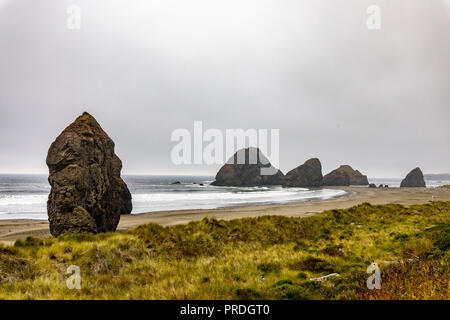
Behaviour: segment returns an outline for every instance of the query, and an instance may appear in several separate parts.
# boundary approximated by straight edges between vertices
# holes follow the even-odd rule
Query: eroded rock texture
[[[131,195],[125,182],[121,179],[120,174],[122,167],[122,162],[114,152],[114,143],[92,116],[85,112],[63,131],[52,144],[48,152],[46,161],[49,169],[49,180],[51,190],[47,204],[51,235],[56,236],[63,234],[85,232],[94,232],[92,233],[115,231],[120,219],[120,215],[130,213],[132,209]]]
[[[338,186],[361,185],[369,185],[367,177],[357,170],[354,170],[351,166],[347,165],[342,165],[337,169],[324,176],[324,185],[333,186]]]
[[[400,187],[426,187],[426,182],[425,184],[424,176],[420,168],[415,168],[406,176],[404,180],[402,180]]]
[[[285,181],[284,186],[289,187],[299,187],[306,188],[315,187],[319,187],[323,186],[323,182],[322,167],[320,161],[316,158],[312,158],[305,162],[305,163],[290,171],[285,175]]]
[[[211,185],[220,186],[230,186],[245,187],[269,185],[279,185],[283,184],[284,176],[280,170],[273,167],[267,159],[258,148],[246,148],[236,152],[218,172],[215,180]]]

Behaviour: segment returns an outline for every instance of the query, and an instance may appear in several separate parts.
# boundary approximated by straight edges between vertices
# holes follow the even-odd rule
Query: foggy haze
[[[116,152],[123,162],[123,173],[214,175],[221,165],[176,165],[171,163],[170,152],[175,143],[170,141],[171,133],[178,128],[193,130],[194,120],[202,120],[204,128],[280,129],[280,169],[285,173],[313,156],[321,160],[324,174],[346,163],[370,177],[402,177],[419,165],[424,173],[450,172],[450,1],[442,0],[350,0],[344,1],[322,0],[191,0],[187,1],[63,0],[0,0],[0,173],[47,173],[45,158],[50,145],[61,131],[85,110],[91,113],[116,143]],[[81,9],[81,30],[68,30],[66,7],[76,3]],[[381,30],[368,30],[366,8],[372,4],[381,7]]]

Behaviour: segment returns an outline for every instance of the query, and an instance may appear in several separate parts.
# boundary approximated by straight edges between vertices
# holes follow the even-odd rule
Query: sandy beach
[[[294,217],[305,217],[317,214],[325,210],[336,209],[344,209],[361,203],[368,202],[375,204],[382,204],[397,203],[405,205],[421,204],[431,201],[450,201],[450,189],[446,188],[378,188],[356,187],[335,187],[338,189],[347,191],[348,195],[334,199],[271,205],[246,206],[205,210],[189,210],[165,211],[122,216],[117,231],[125,231],[143,224],[154,223],[166,226],[186,223],[199,220],[208,217],[228,220],[237,218],[254,217],[265,215],[282,215]],[[23,239],[30,235],[41,237],[50,237],[48,222],[40,220],[0,220],[0,242],[10,244],[19,239]]]

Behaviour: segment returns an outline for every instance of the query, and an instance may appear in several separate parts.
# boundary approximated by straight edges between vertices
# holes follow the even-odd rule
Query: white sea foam
[[[126,176],[124,178],[130,189],[133,199],[133,214],[169,210],[198,209],[210,209],[235,206],[274,204],[328,199],[345,195],[346,191],[331,189],[316,189],[269,187],[219,187],[210,185],[211,179],[203,177],[169,176]],[[46,204],[50,188],[46,176],[0,175],[0,219],[47,219]],[[400,184],[401,179],[373,179],[369,181],[379,184],[387,184],[392,187]],[[432,187],[450,183],[445,181],[427,181],[427,186]],[[180,181],[180,184],[171,184],[176,181]]]
[[[47,219],[46,208],[47,195],[28,195],[22,194],[20,195],[0,195],[0,219]]]
[[[297,201],[307,201],[317,199],[327,199],[344,195],[346,191],[326,189],[311,190],[300,188],[265,187],[239,188],[204,186],[182,186],[177,186],[177,189],[168,189],[162,188],[163,191],[156,189],[152,192],[146,193],[133,193],[133,214],[169,210],[198,209],[211,209],[223,207],[262,204],[270,204],[283,203]],[[48,196],[45,194],[26,194],[14,195],[4,194],[0,196],[0,219],[47,219],[46,207],[46,203]]]
[[[48,196],[46,195],[0,195],[0,207],[7,206],[13,206],[17,205],[21,206],[32,205],[46,203]]]
[[[133,204],[134,208],[133,213],[138,213],[168,210],[197,209],[211,209],[223,207],[248,205],[285,203],[289,202],[325,199],[342,196],[346,194],[344,190],[324,189],[311,190],[299,188],[278,188],[249,188],[249,192],[242,188],[236,188],[240,191],[233,192],[227,191],[231,188],[225,188],[226,192],[215,192],[193,193],[186,192],[170,193],[133,194]]]

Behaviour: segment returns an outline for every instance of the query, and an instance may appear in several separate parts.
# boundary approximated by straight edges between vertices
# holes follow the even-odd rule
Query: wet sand
[[[270,205],[260,205],[204,210],[187,210],[154,212],[135,215],[122,215],[117,231],[122,231],[149,223],[157,223],[165,226],[186,223],[203,219],[205,217],[211,217],[228,220],[238,218],[268,215],[281,215],[295,217],[305,217],[317,214],[325,210],[336,209],[344,209],[365,202],[369,202],[373,204],[382,204],[397,203],[405,205],[419,204],[431,201],[450,201],[450,189],[446,188],[378,188],[356,187],[335,187],[338,189],[347,191],[348,195],[333,199]],[[0,220],[0,243],[10,244],[19,239],[23,239],[30,235],[41,237],[50,237],[48,222],[35,220]]]

